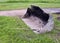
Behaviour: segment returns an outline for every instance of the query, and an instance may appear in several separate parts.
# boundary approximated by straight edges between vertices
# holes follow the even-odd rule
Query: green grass
[[[31,31],[33,30],[30,30],[30,29],[20,18],[16,17],[12,17],[0,16],[0,43],[60,43],[60,28],[59,30],[60,26],[60,21],[55,18],[58,16],[53,15],[54,17],[55,24],[55,28],[50,32],[42,34],[36,34]]]
[[[53,15],[54,16],[55,26],[54,29],[51,32],[45,33],[44,34],[36,34],[32,32],[32,30],[21,19],[17,17],[6,17],[6,16],[0,16],[0,43],[60,43],[60,21],[56,19],[57,15]],[[24,9],[30,6],[31,4],[33,4],[41,7],[41,8],[60,8],[60,3],[59,2],[60,2],[60,0],[37,0],[37,1],[35,0],[33,1],[33,0],[26,0],[25,2],[24,0],[21,1],[21,0],[16,0],[16,1],[15,0],[2,0],[0,1],[0,10],[15,10],[15,9]],[[39,2],[38,4],[37,2]],[[14,1],[15,1],[15,2]],[[16,1],[17,1],[17,2]],[[19,1],[20,1],[20,2]],[[27,2],[28,1],[28,2]],[[35,2],[36,2],[36,3]]]
[[[60,0],[1,0],[0,2],[40,2],[49,3],[53,2],[56,3],[60,2]]]
[[[60,0],[1,0],[0,3],[0,10],[9,10],[20,9],[24,9],[30,6],[31,5],[36,5],[41,7],[42,8],[60,8]]]
[[[58,3],[0,3],[0,10],[11,10],[15,9],[13,10],[18,9],[23,9],[27,8],[31,5],[36,5],[41,7],[42,8],[60,8],[60,4]]]

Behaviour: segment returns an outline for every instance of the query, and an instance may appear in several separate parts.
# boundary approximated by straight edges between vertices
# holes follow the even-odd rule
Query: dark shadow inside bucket
[[[27,8],[27,10],[23,18],[28,18],[32,16],[39,18],[41,21],[42,19],[42,21],[45,26],[48,22],[49,16],[49,14],[45,13],[41,8],[37,6],[31,5],[31,7],[29,8]]]

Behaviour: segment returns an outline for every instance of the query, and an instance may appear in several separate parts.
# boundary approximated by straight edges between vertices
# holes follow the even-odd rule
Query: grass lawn
[[[26,25],[25,24],[20,18],[16,17],[12,17],[0,16],[0,43],[60,43],[60,21],[56,19],[57,15],[52,15],[54,16],[55,24],[55,28],[50,32],[42,34],[36,34],[31,31],[33,30],[29,30],[31,29]]]
[[[44,34],[36,34],[32,32],[32,30],[21,19],[17,17],[6,17],[6,16],[0,16],[0,43],[60,43],[60,21],[56,19],[57,15],[53,15],[54,16],[55,26],[54,29],[51,32],[45,33]],[[2,2],[4,2],[4,3],[0,3],[0,10],[13,10],[14,9],[15,10],[15,9],[24,9],[30,6],[31,4],[37,5],[37,6],[40,6],[41,8],[60,8],[60,3],[20,3],[20,2],[17,3],[11,3],[9,2],[8,4],[7,2],[4,1],[10,1],[10,0],[2,0]],[[51,2],[55,0],[52,0],[52,1],[51,0],[49,2],[51,1]],[[56,1],[57,2],[57,0]],[[58,1],[59,2],[59,0]],[[13,0],[14,1],[14,0]],[[19,0],[18,0],[19,1]],[[32,1],[32,0],[31,0]],[[44,0],[43,0],[44,1]],[[1,2],[1,1],[0,1]],[[58,15],[59,16],[59,15]]]
[[[36,5],[41,7],[42,8],[60,8],[60,3],[0,3],[0,10],[7,10],[20,9],[24,9],[30,6],[31,5]]]
[[[60,1],[60,0],[0,0],[0,2],[31,2],[29,3],[34,2],[39,2],[50,3],[54,2],[55,3],[59,3]]]

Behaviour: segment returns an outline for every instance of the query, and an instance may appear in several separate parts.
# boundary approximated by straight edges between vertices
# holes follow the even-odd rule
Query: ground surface
[[[26,12],[27,9],[23,9],[19,10],[12,10],[4,11],[0,11],[0,16],[19,16],[19,15],[23,16]],[[60,12],[60,8],[45,8],[43,9],[47,14],[47,12],[51,14],[52,13]]]
[[[40,6],[41,8],[60,8],[60,0],[0,0],[0,15],[7,15],[8,17],[5,16],[0,16],[0,43],[60,43],[60,21],[59,20],[57,20],[57,18],[60,14],[59,15],[56,15],[56,14],[53,15],[54,17],[55,26],[54,29],[52,31],[48,33],[44,33],[44,34],[36,34],[31,31],[30,28],[26,26],[26,24],[24,24],[24,22],[21,19],[15,16],[15,17],[9,17],[9,16],[11,16],[10,14],[12,14],[12,16],[14,16],[14,15],[20,15],[23,14],[23,12],[20,12],[20,10],[13,13],[13,11],[12,11],[12,13],[7,13],[11,11],[2,11],[2,10],[16,10],[16,9],[24,9],[24,8],[28,8],[30,5],[37,5],[37,6]],[[17,14],[16,12],[18,12]],[[37,2],[35,3],[35,2]],[[20,14],[20,13],[22,13]],[[27,2],[28,1],[28,2]],[[50,11],[49,12],[50,12]],[[4,13],[3,12],[4,12]],[[9,14],[9,15],[8,14]]]
[[[22,9],[22,10],[10,10],[10,11],[0,11],[0,16],[18,16],[19,18],[22,18],[22,19],[31,29],[36,29],[37,31],[40,30],[43,24],[42,24],[42,22],[41,23],[39,23],[39,19],[35,17],[30,17],[30,18],[24,19],[22,18],[26,12],[26,9]],[[60,12],[60,8],[46,8],[46,9],[43,9],[47,13],[47,12],[51,14],[51,13]],[[44,32],[44,31],[41,31]],[[43,30],[43,29],[42,29]],[[49,30],[50,30],[50,29]]]
[[[0,43],[60,43],[60,21],[55,18],[60,15],[53,15],[54,16],[54,21],[55,21],[55,28],[51,32],[48,33],[44,33],[44,34],[36,34],[32,32],[32,30],[31,31],[29,27],[26,26],[23,21],[22,22],[20,18],[18,18],[17,16],[14,17],[8,17],[11,16],[11,15],[14,16],[15,13],[17,15],[25,14],[23,12],[20,12],[20,10],[17,11],[17,10],[11,12],[11,11],[0,11],[0,14],[4,16],[0,16]],[[25,10],[21,10],[21,11],[24,11],[25,12]],[[12,14],[10,15],[10,14]],[[6,16],[8,16],[6,17]]]
[[[60,8],[60,3],[0,3],[0,10],[10,10],[23,9],[27,8],[31,5],[36,5],[41,7],[42,8]]]
[[[0,16],[0,43],[60,43],[60,20],[59,22],[56,18],[58,15],[54,15],[54,17],[55,21],[54,19],[55,23],[55,28],[50,32],[42,34],[36,34],[31,31],[33,30],[29,30],[31,29],[25,25],[23,21],[21,21],[21,19],[17,17],[11,17],[7,16],[9,17],[4,16]]]
[[[60,2],[60,0],[1,0],[0,2],[12,2],[10,3],[14,2],[12,3],[19,2],[39,2],[42,3],[40,2],[45,3],[43,2],[48,3],[55,2],[53,3]]]

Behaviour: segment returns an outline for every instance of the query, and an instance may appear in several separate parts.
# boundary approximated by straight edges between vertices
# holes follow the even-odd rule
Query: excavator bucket
[[[23,15],[23,19],[22,19],[33,31],[34,32],[38,34],[47,32],[51,31],[54,27],[54,21],[52,15],[45,13],[40,7],[32,5],[31,8],[28,8],[24,16]]]

